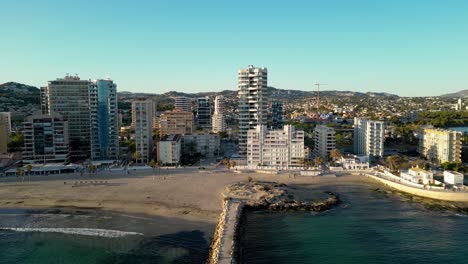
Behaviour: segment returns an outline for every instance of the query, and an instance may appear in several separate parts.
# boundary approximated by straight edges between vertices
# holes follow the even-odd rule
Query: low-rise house
[[[343,169],[352,170],[362,170],[369,169],[369,165],[368,158],[365,156],[347,155],[343,155],[340,161],[342,165]]]
[[[411,168],[406,172],[401,172],[400,177],[405,180],[418,184],[423,184],[425,185],[434,182],[433,177],[433,172],[429,171],[419,168],[415,167],[417,168]]]
[[[447,184],[451,185],[460,186],[464,184],[464,174],[458,172],[452,171],[447,171],[447,170],[443,172],[444,178],[444,183]]]

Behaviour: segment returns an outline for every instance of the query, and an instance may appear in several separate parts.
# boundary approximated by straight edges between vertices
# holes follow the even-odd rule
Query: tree
[[[392,156],[387,157],[386,162],[387,160],[388,167],[393,171],[398,171],[400,167],[401,163],[402,160],[400,156],[396,155],[392,155]]]
[[[155,173],[155,168],[158,166],[156,161],[153,159],[152,159],[149,164],[152,168],[153,172],[153,179],[154,181]]]
[[[135,151],[132,156],[133,160],[135,160],[135,163],[138,164],[138,162],[141,158],[141,156],[142,156],[140,152],[136,151]]]
[[[23,146],[24,142],[24,137],[22,133],[12,133],[8,136],[10,137],[10,141],[7,146],[8,148],[8,152],[12,153],[15,152],[19,152]]]
[[[314,162],[315,166],[320,166],[323,162],[323,160],[320,156],[316,156],[318,157],[315,157]]]
[[[30,175],[33,167],[31,166],[33,165],[28,164],[26,167],[26,168],[28,175],[28,180],[30,183]]]
[[[332,149],[330,153],[330,157],[335,161],[341,158],[342,157],[341,153],[338,149],[334,148],[336,149]]]
[[[21,167],[17,167],[16,171],[17,177],[24,176],[24,171]],[[24,181],[24,177],[22,177],[22,182]]]

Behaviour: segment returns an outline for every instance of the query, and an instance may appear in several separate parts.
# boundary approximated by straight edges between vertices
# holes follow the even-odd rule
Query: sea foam
[[[143,235],[142,233],[134,232],[130,232],[115,230],[98,229],[86,228],[24,228],[4,227],[0,227],[0,230],[7,230],[19,232],[35,232],[58,233],[78,235],[93,236],[111,238],[115,238],[132,235]]]

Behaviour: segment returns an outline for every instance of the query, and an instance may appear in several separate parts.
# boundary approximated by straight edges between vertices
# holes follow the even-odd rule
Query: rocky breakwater
[[[327,196],[323,199],[305,200],[296,195],[293,189],[284,184],[272,182],[259,182],[254,181],[245,183],[238,183],[228,186],[223,194],[223,209],[216,228],[210,249],[208,263],[236,263],[235,258],[238,243],[237,239],[240,220],[244,209],[257,210],[292,211],[322,211],[330,209],[341,202],[337,194],[330,192],[326,192]]]

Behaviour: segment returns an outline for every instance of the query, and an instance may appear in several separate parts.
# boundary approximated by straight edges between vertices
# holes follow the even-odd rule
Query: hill
[[[36,87],[14,82],[8,82],[0,85],[0,111],[11,112],[13,119],[16,117],[23,117],[28,115],[40,109],[40,90]]]
[[[464,90],[458,92],[447,94],[441,95],[440,97],[450,98],[454,98],[467,97],[468,95],[468,89]]]

